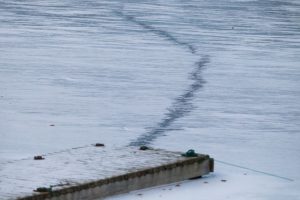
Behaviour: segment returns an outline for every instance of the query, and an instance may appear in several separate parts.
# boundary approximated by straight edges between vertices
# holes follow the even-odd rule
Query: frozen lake
[[[0,0],[0,163],[48,152],[99,142],[108,143],[118,146],[146,144],[170,150],[184,151],[190,148],[209,154],[220,162],[224,161],[291,179],[299,186],[300,172],[300,2],[296,0],[232,0],[226,1],[194,0],[190,1],[172,0],[142,1],[49,0],[45,1],[17,0]],[[293,190],[292,196],[284,196],[291,197],[300,198],[300,193]]]

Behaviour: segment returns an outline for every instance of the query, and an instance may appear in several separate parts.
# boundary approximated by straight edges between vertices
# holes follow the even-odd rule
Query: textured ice
[[[35,1],[0,0],[0,159],[5,161],[97,142],[121,145],[149,143],[157,147],[184,151],[192,147],[200,152],[207,153],[219,160],[284,177],[294,180],[294,187],[280,179],[268,179],[265,175],[252,177],[253,182],[248,182],[236,174],[235,170],[245,173],[236,167],[221,165],[220,174],[227,174],[245,184],[233,185],[227,190],[228,198],[238,197],[239,190],[250,199],[299,199],[300,193],[294,188],[299,188],[300,144],[300,56],[300,6],[298,0],[219,0],[215,1],[203,0],[182,1],[178,0],[136,1],[71,1],[67,0]],[[197,68],[195,64],[206,57],[208,61],[201,70],[202,88],[193,91],[192,98],[183,98],[185,103],[180,103],[182,98],[189,90],[195,81],[190,77]],[[282,191],[282,196],[274,191]],[[195,188],[191,194],[199,191]]]

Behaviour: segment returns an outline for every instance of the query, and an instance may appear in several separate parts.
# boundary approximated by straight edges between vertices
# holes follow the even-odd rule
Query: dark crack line
[[[142,21],[137,20],[134,16],[124,14],[123,12],[119,11],[114,11],[115,14],[130,22],[138,25],[144,29],[157,35],[177,45],[183,46],[184,47],[188,49],[192,54],[196,54],[196,48],[192,45],[186,42],[181,41],[177,38],[172,35],[168,32],[163,30],[158,29]]]
[[[195,63],[196,66],[194,71],[190,75],[190,79],[194,81],[185,91],[185,92],[176,98],[172,105],[168,110],[163,119],[154,127],[151,130],[140,136],[129,144],[131,146],[135,146],[148,145],[153,141],[160,136],[163,136],[166,131],[168,131],[170,126],[177,120],[185,116],[189,113],[194,109],[193,100],[195,98],[195,94],[202,88],[205,83],[203,79],[201,74],[203,69],[209,61],[209,57],[207,56]]]
[[[189,113],[194,109],[193,100],[195,98],[195,94],[202,88],[205,83],[204,79],[202,77],[202,73],[203,69],[209,62],[209,57],[204,55],[199,61],[194,64],[195,66],[193,71],[190,75],[189,79],[193,81],[184,92],[184,93],[177,97],[173,103],[168,109],[168,111],[157,125],[151,128],[149,131],[130,142],[129,146],[135,146],[148,145],[154,141],[157,138],[164,135],[165,132],[170,130],[170,126],[177,120],[185,116]],[[138,20],[133,16],[124,14],[122,11],[115,11],[115,14],[121,17],[127,21],[138,25],[147,31],[155,34],[171,42],[176,45],[183,47],[193,54],[197,54],[197,50],[192,44],[180,40],[168,32],[157,28],[150,25],[145,22]]]

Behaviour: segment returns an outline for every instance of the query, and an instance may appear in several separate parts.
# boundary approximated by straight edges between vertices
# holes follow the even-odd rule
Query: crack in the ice
[[[182,46],[188,49],[190,53],[195,54],[197,52],[195,47],[187,42],[181,41],[177,38],[172,35],[168,32],[160,29],[158,29],[142,21],[138,20],[133,16],[124,14],[123,12],[119,11],[114,11],[116,15],[117,15],[123,18],[128,21],[138,25],[142,27],[142,28],[155,34],[161,37],[166,39],[166,40],[170,41],[175,44],[178,45]]]
[[[190,74],[190,78],[193,82],[188,87],[185,92],[176,98],[172,105],[165,114],[163,119],[154,127],[144,134],[140,136],[128,145],[133,146],[148,145],[158,137],[163,135],[166,131],[170,130],[170,126],[178,119],[183,117],[193,110],[194,106],[192,102],[197,91],[202,88],[205,82],[202,76],[202,71],[203,69],[209,61],[209,57],[204,55],[199,61],[195,63],[195,67],[194,71]],[[133,16],[125,14],[121,11],[115,11],[115,14],[125,19],[125,20],[138,25],[144,29],[157,35],[175,44],[183,47],[187,49],[190,53],[194,54],[198,53],[196,47],[191,44],[187,42],[182,41],[168,32],[157,28],[152,26],[145,22],[138,20]]]
[[[194,71],[190,75],[190,79],[194,81],[185,91],[185,92],[175,99],[175,101],[169,109],[164,118],[158,123],[156,127],[154,127],[148,132],[140,136],[129,144],[131,146],[135,146],[148,145],[158,137],[163,135],[176,120],[183,117],[187,114],[192,111],[194,107],[192,102],[197,91],[202,88],[205,82],[201,75],[203,69],[209,61],[209,57],[206,56],[196,63],[195,62],[196,67]]]

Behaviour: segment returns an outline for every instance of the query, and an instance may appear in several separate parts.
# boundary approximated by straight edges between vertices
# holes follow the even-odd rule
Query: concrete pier
[[[206,155],[198,154],[194,157],[183,157],[181,153],[150,149],[144,150],[134,147],[128,147],[120,148],[97,146],[90,145],[85,147],[62,151],[51,154],[43,155],[43,159],[39,160],[29,159],[18,160],[7,163],[0,163],[0,193],[1,199],[40,200],[91,200],[97,198],[101,198],[140,189],[184,180],[195,177],[205,175],[213,171],[213,159]]]

